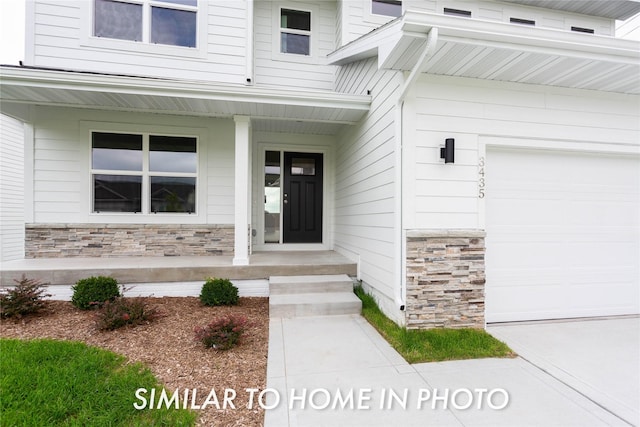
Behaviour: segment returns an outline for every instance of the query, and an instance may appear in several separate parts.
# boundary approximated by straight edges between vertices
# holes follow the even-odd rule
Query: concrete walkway
[[[577,390],[582,394],[634,426],[640,425],[640,317],[635,317],[617,318],[537,322],[518,324],[491,325],[488,330],[492,335],[505,342],[520,356],[564,383]]]
[[[409,365],[360,315],[295,318],[273,318],[270,322],[269,353],[266,404],[274,408],[266,410],[265,427],[302,426],[614,426],[629,426],[623,420],[524,359],[485,359]]]

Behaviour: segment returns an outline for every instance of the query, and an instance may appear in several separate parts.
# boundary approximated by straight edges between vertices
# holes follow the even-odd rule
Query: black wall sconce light
[[[445,141],[445,146],[440,149],[440,158],[444,159],[446,164],[447,163],[454,163],[454,156],[455,140],[452,138],[447,138]]]

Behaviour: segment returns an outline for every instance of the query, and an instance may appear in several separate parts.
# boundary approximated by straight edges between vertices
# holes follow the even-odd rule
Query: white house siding
[[[326,65],[326,56],[335,50],[336,36],[336,3],[332,1],[255,1],[254,33],[255,46],[255,84],[262,86],[278,86],[302,89],[332,90],[333,86],[335,67]],[[308,56],[279,53],[279,7],[301,10],[311,11],[312,17],[312,25],[311,37],[312,55]]]
[[[395,155],[394,148],[396,132],[395,121],[397,94],[402,82],[402,74],[389,71],[378,71],[375,58],[342,67],[338,75],[337,90],[355,94],[366,94],[368,89],[372,96],[372,105],[369,112],[358,125],[349,128],[338,136],[336,155],[335,235],[334,246],[336,250],[360,263],[360,276],[368,290],[372,292],[386,313],[400,323],[404,321],[397,299],[400,272],[396,272],[395,243],[401,237],[394,232],[396,209]]]
[[[237,0],[200,2],[206,15],[202,20],[203,26],[197,29],[206,33],[197,40],[202,43],[195,49],[92,37],[92,0],[71,0],[67,1],[49,0],[35,0],[35,4],[28,1],[27,17],[27,29],[33,25],[34,35],[27,37],[25,65],[121,74],[142,75],[190,80],[206,80],[216,82],[241,84],[245,82],[246,32],[246,1]]]
[[[233,224],[234,212],[233,202],[234,194],[234,125],[231,119],[204,119],[192,117],[151,115],[102,111],[63,109],[40,107],[36,109],[34,125],[34,223],[148,223]],[[113,131],[150,131],[199,136],[199,156],[198,195],[201,200],[198,204],[199,212],[195,215],[111,215],[91,213],[90,148],[89,132],[92,128]]]
[[[520,149],[519,161],[529,169],[525,148],[531,150],[531,163],[545,153],[556,165],[563,157],[568,159],[566,173],[583,185],[579,191],[586,191],[593,180],[577,177],[575,173],[599,173],[616,162],[605,162],[604,158],[617,157],[627,167],[630,161],[640,168],[640,112],[638,96],[430,75],[423,75],[406,101],[404,112],[404,228],[411,230],[431,229],[450,230],[462,229],[481,230],[486,229],[487,321],[520,320],[555,317],[571,317],[588,311],[571,311],[567,304],[567,290],[545,299],[553,309],[524,307],[516,313],[493,313],[492,287],[505,271],[497,269],[492,257],[505,242],[496,240],[498,235],[491,231],[509,224],[519,224],[515,219],[501,223],[504,212],[489,209],[488,197],[493,196],[491,176],[493,160],[504,149]],[[607,247],[618,250],[621,245],[613,246],[614,236],[606,237],[606,222],[577,215],[571,227],[562,227],[561,217],[551,225],[560,231],[554,238],[559,241],[567,233],[580,229],[586,233],[580,236],[573,234],[570,243],[579,241],[592,246],[587,256],[584,249],[556,254],[569,263],[576,259],[607,260],[606,256],[598,257],[593,255]],[[536,170],[541,188],[534,188],[535,179],[530,178],[526,185],[512,193],[525,200],[525,192],[535,195],[544,191],[553,193],[551,199],[564,193],[551,182],[563,174],[556,172],[545,174],[544,162]],[[593,183],[594,188],[584,196],[584,200],[599,200],[600,208],[630,188],[622,178],[615,185],[603,180]],[[636,264],[635,271],[631,265],[623,279],[616,276],[615,281],[625,284],[623,288],[631,291],[603,304],[616,308],[621,299],[637,297],[637,260]],[[515,229],[508,240],[521,245],[501,250],[516,261],[520,250],[520,262],[517,266],[528,264],[524,262],[533,246],[525,243],[531,236],[515,239]],[[439,157],[439,150],[447,138],[455,138],[455,164],[445,164]],[[637,219],[623,223],[627,237],[624,244],[638,247]],[[579,168],[587,154],[592,159],[603,158],[591,169]],[[540,221],[551,218],[543,204],[534,200],[530,205],[540,209]],[[531,282],[533,273],[539,273],[544,269],[535,267],[529,273],[519,277],[521,283]],[[614,291],[612,283],[601,285],[589,295]],[[620,314],[620,311],[592,311],[587,315]],[[609,187],[618,195],[602,198]],[[608,204],[606,208],[620,212],[619,204]],[[592,244],[602,237],[607,246]],[[522,304],[528,299],[516,290]],[[535,253],[550,252],[551,246]],[[485,161],[485,168],[479,169],[481,160]],[[628,284],[635,281],[636,291]],[[570,170],[569,163],[579,165]],[[551,284],[541,280],[538,285]],[[543,260],[540,265],[551,267]],[[582,305],[593,304],[593,299]],[[576,275],[572,281],[580,282]]]
[[[441,76],[423,75],[405,102],[405,141],[415,142],[405,145],[404,159],[406,202],[404,222],[406,228],[483,228],[478,191],[478,176],[479,142],[482,136],[488,135],[522,139],[535,146],[536,141],[555,141],[559,149],[569,142],[584,150],[603,149],[603,143],[613,151],[640,144],[638,129],[638,96],[476,80]],[[455,164],[445,165],[439,157],[439,149],[447,138],[456,138]]]
[[[5,115],[0,115],[0,122],[0,248],[0,262],[23,258],[24,254],[24,138],[24,128],[22,123]]]
[[[608,19],[568,13],[564,12],[491,1],[439,0],[403,0],[403,10],[410,10],[442,14],[445,8],[450,8],[471,11],[473,19],[477,19],[493,21],[510,22],[510,18],[516,18],[532,20],[536,21],[536,26],[569,31],[574,26],[593,29],[596,34],[611,36],[614,32],[614,26],[612,20]],[[371,0],[343,0],[341,15],[341,41],[343,45],[355,40],[394,18],[371,14]]]

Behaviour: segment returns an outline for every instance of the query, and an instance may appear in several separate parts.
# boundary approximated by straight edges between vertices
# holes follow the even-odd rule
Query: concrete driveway
[[[568,386],[617,417],[634,426],[640,426],[640,317],[619,317],[582,320],[533,322],[489,325],[487,329],[492,335],[505,342],[521,357]]]
[[[630,426],[628,422],[580,392],[522,358],[484,359],[409,364],[359,315],[328,316],[270,319],[267,382],[265,393],[265,427],[317,427],[321,426],[370,427],[378,426],[497,427],[563,427]],[[632,399],[634,374],[628,366],[621,381],[602,385],[607,393],[611,389],[624,402],[621,407],[628,408]],[[612,347],[604,342],[609,334],[608,330],[602,338],[599,332],[587,336],[592,346]],[[627,343],[631,343],[632,327],[638,332],[637,321],[626,319],[620,327],[625,331]],[[622,359],[632,361],[638,357],[627,353],[611,356],[604,359],[618,365]],[[521,328],[508,326],[490,328],[498,335],[507,336]],[[533,332],[533,336],[555,336],[559,329],[550,325],[551,333]],[[561,353],[563,359],[573,364],[568,352],[576,346],[569,344],[569,350]],[[599,360],[595,369],[614,369]],[[581,369],[591,374],[591,368],[587,366]],[[512,344],[519,340],[515,338],[506,340]],[[569,339],[559,339],[563,346]],[[542,343],[542,351],[550,344]],[[609,381],[612,375],[602,375]]]

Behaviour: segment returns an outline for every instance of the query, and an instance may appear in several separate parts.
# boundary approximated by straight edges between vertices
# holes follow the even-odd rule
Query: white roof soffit
[[[379,68],[406,71],[411,70],[424,46],[428,32],[433,28],[438,28],[438,42],[434,53],[422,68],[423,73],[596,90],[634,94],[640,93],[640,41],[548,29],[527,27],[508,23],[485,21],[413,11],[407,11],[404,16],[348,44],[329,55],[330,64],[343,65],[366,58],[377,56]]]
[[[624,20],[640,12],[640,1],[636,0],[501,0],[510,3],[514,3],[529,6],[558,10],[574,13],[608,18],[613,19]]]
[[[86,108],[213,117],[230,117],[236,115],[245,115],[255,118],[302,123],[326,123],[331,125],[354,124],[370,109],[370,97],[318,91],[297,91],[238,86],[218,85],[201,82],[182,81],[129,76],[123,76],[23,67],[1,66],[0,71],[0,101],[8,103]]]

